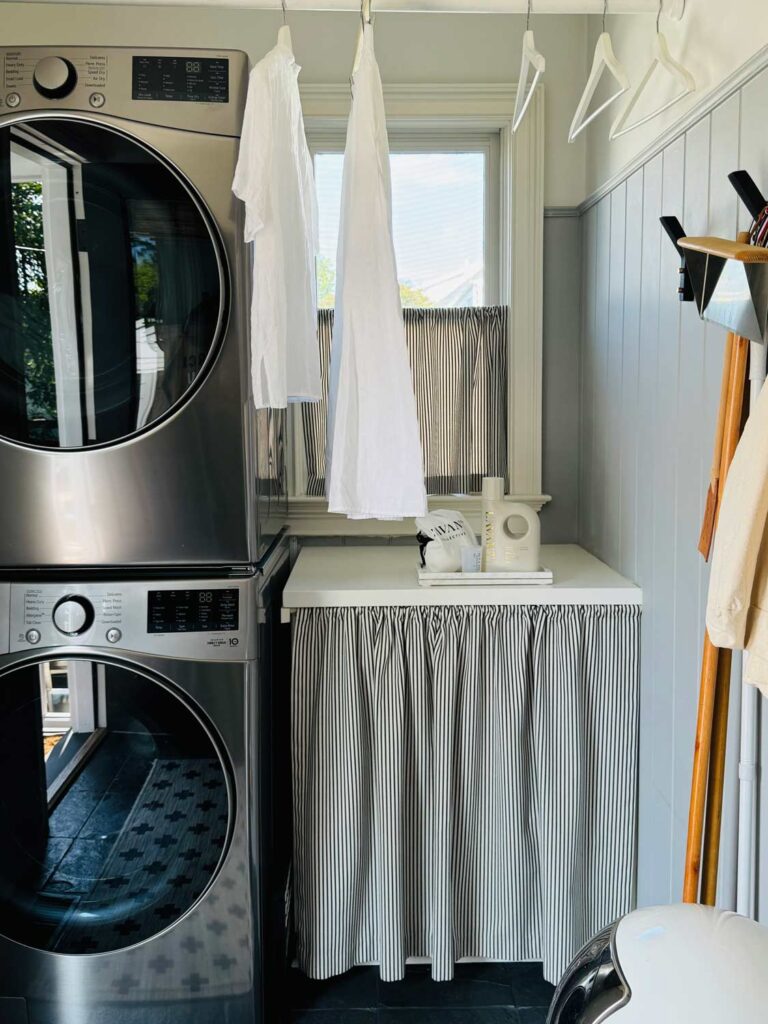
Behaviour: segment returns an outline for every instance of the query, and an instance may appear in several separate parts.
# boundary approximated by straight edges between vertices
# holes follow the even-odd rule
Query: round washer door
[[[213,881],[227,852],[233,817],[231,774],[209,724],[168,685],[127,668],[85,660],[46,661],[17,668],[0,675],[0,850],[0,935],[33,948],[64,954],[104,953],[138,944],[171,926],[195,905]]]
[[[220,238],[199,196],[157,153],[117,130],[85,120],[60,117],[19,120],[0,128],[0,435],[12,442],[50,449],[80,449],[118,443],[157,424],[189,397],[204,377],[218,349],[227,312],[227,276]]]

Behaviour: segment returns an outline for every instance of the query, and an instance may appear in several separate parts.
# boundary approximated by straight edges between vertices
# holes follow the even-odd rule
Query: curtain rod
[[[374,0],[374,12],[513,14],[526,14],[529,0]],[[203,6],[281,11],[280,0],[52,0],[56,3],[82,3],[100,5]],[[582,15],[589,14],[603,15],[604,0],[534,0],[534,14]],[[287,0],[288,13],[308,11],[341,12],[360,10],[360,0]],[[659,5],[658,0],[608,0],[608,14],[657,13]],[[679,20],[682,16],[686,0],[663,0],[663,11],[669,17]],[[26,3],[50,2],[50,0],[19,0]]]

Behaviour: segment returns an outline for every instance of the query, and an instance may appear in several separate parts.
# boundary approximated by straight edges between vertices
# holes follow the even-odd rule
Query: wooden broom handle
[[[708,782],[711,754],[714,711],[716,702],[719,653],[705,632],[693,767],[683,894],[684,902],[694,903],[698,901]],[[748,343],[746,339],[734,337],[733,344],[720,465],[720,479],[715,517],[717,523],[723,490],[732,458],[739,440],[745,384]],[[713,843],[719,844],[719,833],[715,836],[712,830],[707,831],[708,864],[712,864]],[[713,824],[720,817],[713,815]]]
[[[715,483],[720,479],[726,417],[733,359],[733,350],[735,338],[733,333],[729,331],[726,341],[721,382],[721,387],[712,464],[710,475],[710,482]]]
[[[703,835],[702,870],[700,902],[714,907],[716,900],[726,756],[732,651],[723,649],[718,652],[718,667],[716,675],[705,825]],[[740,337],[734,340],[733,373],[731,383],[720,470],[720,490],[724,488],[732,460],[739,441],[743,417],[748,351],[748,341]],[[716,509],[716,526],[721,504],[719,500]]]

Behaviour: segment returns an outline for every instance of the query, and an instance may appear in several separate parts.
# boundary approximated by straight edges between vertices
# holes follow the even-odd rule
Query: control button
[[[92,107],[97,109],[103,107],[105,103],[105,96],[101,93],[96,92],[91,94],[89,98],[89,102]]]
[[[42,59],[37,64],[33,76],[34,85],[38,92],[45,97],[52,99],[63,98],[71,93],[77,82],[77,73],[73,64],[65,58],[51,56]]]
[[[56,628],[65,635],[76,636],[86,632],[94,622],[94,610],[92,604],[84,597],[77,595],[63,597],[55,606],[53,612],[53,622]]]
[[[121,631],[117,628],[110,628],[106,634],[106,638],[109,643],[116,643],[120,641],[122,637]]]
[[[6,97],[6,102],[7,106],[11,108],[15,108],[19,106],[21,102],[21,98],[19,94],[15,92],[10,92]]]
[[[31,644],[36,644],[40,641],[41,637],[41,633],[36,629],[31,629],[27,631],[26,636],[27,641]]]

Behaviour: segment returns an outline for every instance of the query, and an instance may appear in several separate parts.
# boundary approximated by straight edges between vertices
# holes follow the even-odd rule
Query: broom
[[[710,474],[710,482],[706,497],[704,515],[697,548],[706,561],[709,559],[713,540],[720,488],[721,465],[723,449],[723,438],[728,401],[734,341],[734,335],[729,332],[727,337],[724,356],[722,377],[712,466]]]

